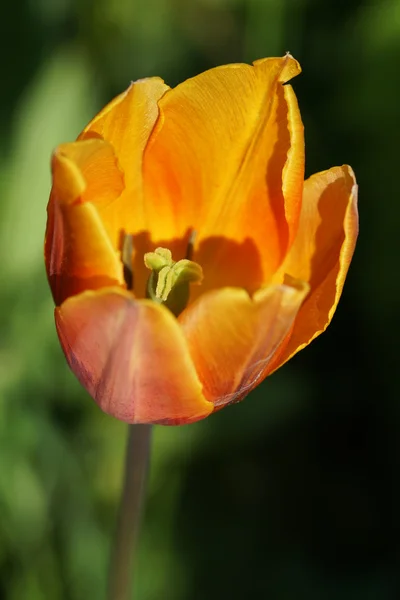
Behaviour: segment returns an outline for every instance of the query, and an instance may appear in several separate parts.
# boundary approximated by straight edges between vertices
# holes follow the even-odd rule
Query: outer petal
[[[88,141],[62,145],[54,152],[52,162],[53,186],[49,203],[45,245],[45,256],[47,273],[56,304],[60,304],[66,298],[87,289],[95,289],[109,285],[124,285],[122,266],[118,253],[113,247],[93,202],[100,206],[110,204],[123,190],[123,180],[110,145],[100,139]]]
[[[88,292],[67,300],[55,313],[58,334],[69,365],[82,384],[105,412],[129,423],[160,423],[172,424],[187,423],[207,416],[213,409],[213,405],[204,399],[201,386],[189,354],[184,337],[176,320],[166,308],[146,300],[135,301],[133,296],[124,290],[108,288],[97,292]]]
[[[307,284],[299,283],[297,287],[281,285],[267,287],[257,292],[252,299],[244,290],[237,288],[224,288],[207,293],[182,313],[179,319],[188,342],[190,352],[204,390],[205,397],[218,408],[242,398],[261,382],[267,372],[268,366],[281,342],[286,336],[291,326],[308,290]]]
[[[189,224],[196,230],[200,250],[195,259],[205,268],[205,286],[209,288],[216,285],[211,271],[217,274],[218,285],[240,285],[254,290],[275,271],[297,229],[304,173],[303,129],[295,96],[291,87],[281,85],[300,72],[299,64],[289,56],[257,61],[254,66],[236,64],[215,68],[187,81],[166,93],[159,102],[160,115],[144,154],[144,183],[149,221],[155,238],[178,238],[184,235]],[[259,254],[258,260],[247,261],[244,268],[231,267],[235,262],[229,240],[235,240],[241,247],[238,257],[248,251],[250,258],[255,252]],[[217,239],[215,244],[201,242],[211,237]]]
[[[169,88],[159,77],[154,77],[137,81],[105,107],[88,125],[80,135],[80,139],[85,139],[93,137],[101,137],[112,145],[125,176],[126,191],[111,205],[106,206],[100,212],[101,217],[110,235],[114,246],[118,245],[121,228],[130,233],[149,229],[145,216],[142,189],[142,157],[144,148],[159,113],[157,102]]]
[[[298,234],[294,244],[282,268],[282,272],[310,282],[310,293],[298,314],[285,350],[274,368],[276,368],[308,344],[327,328],[337,307],[354,250],[358,233],[357,188],[355,177],[351,168],[343,165],[317,174],[306,181],[304,188],[303,206]]]

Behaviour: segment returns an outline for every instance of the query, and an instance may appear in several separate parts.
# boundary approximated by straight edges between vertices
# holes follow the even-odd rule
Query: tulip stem
[[[132,596],[134,565],[138,536],[142,513],[142,509],[145,493],[150,453],[151,425],[129,425],[128,439],[126,452],[124,480],[117,521],[116,533],[112,550],[109,578],[108,600],[131,600]]]

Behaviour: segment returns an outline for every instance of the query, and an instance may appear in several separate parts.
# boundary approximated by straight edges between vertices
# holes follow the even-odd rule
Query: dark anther
[[[197,232],[194,230],[192,230],[189,236],[186,254],[185,258],[189,260],[192,260],[195,241],[196,240]]]
[[[133,234],[125,234],[123,238],[122,245],[121,255],[123,266],[123,271],[124,277],[128,290],[132,290],[134,282],[133,273],[133,266],[132,268],[134,246],[133,243]]]

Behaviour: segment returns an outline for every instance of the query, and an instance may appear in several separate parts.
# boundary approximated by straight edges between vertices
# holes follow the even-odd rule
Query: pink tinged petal
[[[167,309],[153,302],[145,300],[136,301],[131,294],[116,287],[94,292],[87,292],[67,300],[55,313],[58,335],[68,362],[73,372],[104,412],[129,423],[153,423],[176,424],[186,423],[203,418],[212,412],[214,406],[204,398],[201,385],[190,357],[184,337],[177,321]]]

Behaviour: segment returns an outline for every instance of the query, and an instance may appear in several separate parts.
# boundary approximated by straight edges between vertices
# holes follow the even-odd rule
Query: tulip
[[[70,368],[103,411],[129,423],[181,424],[196,421],[227,405],[239,401],[270,374],[325,330],[334,314],[354,250],[358,229],[356,180],[350,166],[335,167],[304,180],[304,148],[303,127],[295,93],[287,82],[301,71],[299,64],[290,56],[257,60],[253,65],[233,64],[211,69],[171,89],[157,77],[137,81],[102,110],[73,142],[61,145],[52,153],[52,187],[48,208],[45,255],[48,278],[56,305],[55,318],[59,339]]]

